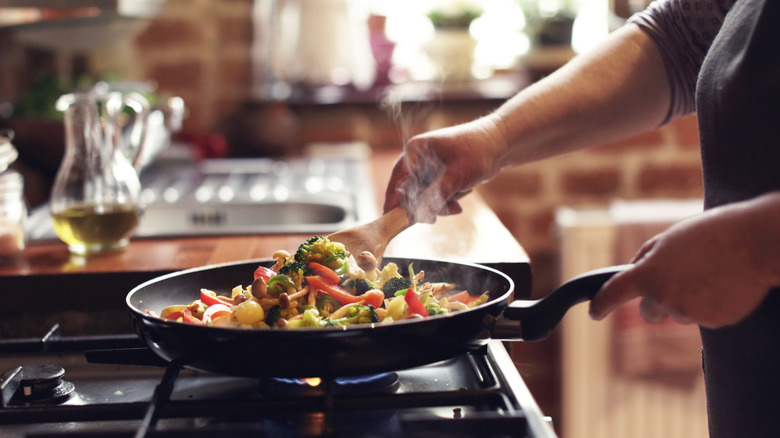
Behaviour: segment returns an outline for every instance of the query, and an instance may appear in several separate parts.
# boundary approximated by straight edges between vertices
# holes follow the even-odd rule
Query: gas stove
[[[544,417],[501,341],[491,341],[477,351],[442,362],[416,368],[354,378],[318,379],[239,378],[184,369],[158,358],[133,334],[61,337],[57,325],[42,339],[0,339],[0,364],[2,397],[0,407],[0,437],[108,436],[127,437],[229,436],[292,437],[338,436],[345,437],[431,437],[435,436],[490,437],[556,437],[550,421]]]

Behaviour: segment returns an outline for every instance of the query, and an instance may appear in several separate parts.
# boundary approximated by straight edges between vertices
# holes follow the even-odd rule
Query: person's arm
[[[610,35],[605,43],[588,53],[580,55],[554,73],[523,90],[491,114],[471,122],[418,135],[407,142],[404,152],[395,165],[386,193],[384,209],[389,210],[400,204],[408,208],[413,219],[422,222],[433,222],[437,214],[459,213],[458,196],[493,176],[504,168],[611,141],[657,127],[665,118],[669,110],[670,96],[668,77],[662,58],[654,41],[636,25],[627,24]]]
[[[674,225],[645,244],[634,258],[634,266],[618,274],[605,284],[590,303],[590,313],[593,318],[599,320],[621,305],[635,298],[641,298],[640,312],[648,322],[657,322],[669,316],[683,323],[697,323],[710,329],[737,323],[756,309],[771,289],[780,285],[780,192],[774,192],[750,200],[708,210],[702,214]]]
[[[505,158],[507,165],[514,165],[549,157],[576,149],[608,142],[658,127],[665,118],[670,105],[670,86],[663,60],[655,42],[637,26],[629,24],[615,31],[606,42],[590,52],[579,56],[551,75],[520,93],[497,110],[493,116],[510,147]]]

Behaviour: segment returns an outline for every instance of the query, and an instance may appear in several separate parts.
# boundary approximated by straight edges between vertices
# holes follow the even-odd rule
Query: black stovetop
[[[493,437],[555,437],[551,423],[543,416],[502,343],[493,340],[475,352],[440,363],[358,379],[307,380],[239,378],[177,368],[158,360],[132,335],[59,338],[55,329],[46,341],[32,339],[0,341],[0,370],[3,374],[3,397],[0,407],[0,437],[95,436],[163,437],[224,436],[296,437],[333,436],[358,437],[430,437],[434,436]],[[59,386],[41,401],[31,401],[35,396],[23,397],[26,381],[20,384],[21,375],[29,372],[33,365],[54,365],[54,370],[65,370]],[[118,356],[142,365],[92,363],[88,361],[114,360]]]

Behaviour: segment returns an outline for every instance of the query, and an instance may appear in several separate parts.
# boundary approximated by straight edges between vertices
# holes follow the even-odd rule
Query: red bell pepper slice
[[[219,303],[210,306],[204,311],[203,316],[203,322],[206,323],[210,322],[214,319],[223,315],[229,315],[231,312],[230,307],[224,304]]]
[[[207,306],[212,306],[216,304],[223,304],[229,307],[234,305],[233,301],[225,297],[219,296],[213,291],[206,289],[201,289],[200,294],[200,300]]]
[[[254,279],[261,278],[263,278],[266,282],[272,277],[276,275],[277,275],[277,273],[269,268],[262,266],[260,266],[255,270],[254,275]]]
[[[182,312],[182,317],[184,322],[195,324],[202,324],[203,322],[192,314],[192,310],[188,307],[189,308],[185,308]]]
[[[181,312],[174,312],[165,316],[165,319],[173,320],[175,321],[181,318],[183,319],[183,313]]]
[[[319,276],[305,276],[306,280],[312,288],[328,295],[332,297],[341,304],[348,304],[363,301],[365,305],[371,305],[377,308],[381,307],[385,294],[378,290],[372,290],[360,295],[353,295],[347,290],[337,284],[331,284]]]
[[[310,262],[307,266],[309,270],[313,271],[316,275],[321,277],[325,281],[332,284],[338,284],[341,280],[338,274],[332,269],[326,266],[316,262]]]
[[[363,300],[365,305],[371,305],[375,308],[379,308],[382,306],[385,296],[383,292],[379,290],[370,290],[357,297]]]
[[[424,317],[429,316],[429,314],[420,300],[419,297],[415,291],[411,289],[407,289],[405,295],[404,293],[404,298],[410,312]]]

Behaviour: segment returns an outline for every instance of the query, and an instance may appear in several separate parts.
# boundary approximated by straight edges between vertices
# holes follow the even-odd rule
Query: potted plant
[[[484,12],[479,2],[463,0],[447,1],[437,1],[426,14],[433,25],[435,30],[434,36],[425,46],[426,52],[433,66],[435,78],[441,80],[465,80],[471,77],[471,70],[476,42],[469,32],[469,25]]]

